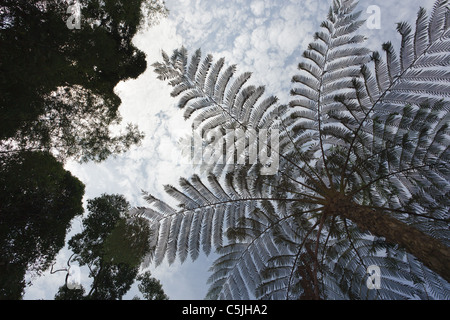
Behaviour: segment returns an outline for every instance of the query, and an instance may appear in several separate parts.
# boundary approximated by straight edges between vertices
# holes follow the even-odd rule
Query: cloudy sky
[[[166,0],[166,5],[170,12],[169,16],[158,25],[142,31],[134,39],[137,46],[146,53],[149,67],[139,78],[118,84],[116,89],[123,102],[120,110],[124,123],[136,123],[147,135],[141,146],[134,148],[125,154],[98,164],[90,163],[82,165],[68,162],[66,168],[86,184],[85,200],[99,196],[103,193],[114,193],[123,194],[133,206],[146,206],[140,191],[145,190],[158,197],[168,200],[162,192],[164,183],[176,185],[179,177],[188,177],[194,171],[181,155],[177,140],[189,132],[189,126],[184,122],[181,111],[177,110],[170,95],[171,88],[164,82],[157,80],[151,64],[161,60],[161,50],[169,53],[183,45],[192,53],[199,47],[204,55],[210,53],[217,59],[225,56],[227,63],[238,65],[238,73],[253,71],[252,81],[259,85],[265,85],[267,94],[278,96],[282,102],[288,102],[291,79],[296,73],[296,66],[301,59],[301,54],[312,40],[313,33],[320,29],[320,24],[325,18],[332,0]],[[371,13],[366,10],[373,5],[380,7],[381,28],[371,29],[365,24],[359,31],[369,37],[367,44],[372,50],[381,50],[381,43],[390,40],[397,46],[400,39],[395,30],[396,23],[402,21],[414,22],[419,6],[424,6],[430,13],[434,0],[360,0],[359,5],[363,18],[370,18]],[[166,293],[172,299],[203,299],[207,290],[208,269],[213,257],[202,257],[194,263],[186,262],[182,265],[162,266],[152,270],[153,275],[160,280]],[[51,274],[47,271],[41,278],[31,278],[33,284],[26,292],[24,299],[51,299],[64,282],[65,273]],[[55,266],[64,266],[71,252],[62,249]],[[81,219],[74,220],[72,231],[68,237],[80,231]],[[89,286],[87,270],[81,269],[82,282]]]

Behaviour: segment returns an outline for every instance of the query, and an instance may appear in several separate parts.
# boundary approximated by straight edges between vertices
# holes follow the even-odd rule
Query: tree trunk
[[[385,238],[387,242],[397,244],[414,256],[427,267],[441,276],[448,282],[450,282],[450,248],[445,245],[440,241],[407,224],[400,221],[385,213],[368,208],[356,205],[349,206],[347,201],[346,205],[341,205],[334,209],[332,213],[348,219],[354,222],[361,231],[367,231],[376,236]]]

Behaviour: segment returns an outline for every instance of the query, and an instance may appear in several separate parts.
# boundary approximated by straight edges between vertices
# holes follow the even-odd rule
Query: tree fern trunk
[[[334,209],[332,213],[352,221],[363,231],[368,231],[376,236],[385,238],[387,242],[398,244],[415,257],[430,269],[442,276],[448,282],[450,282],[450,248],[445,245],[440,241],[407,224],[400,221],[382,212],[369,208],[356,205],[349,206],[348,203]]]

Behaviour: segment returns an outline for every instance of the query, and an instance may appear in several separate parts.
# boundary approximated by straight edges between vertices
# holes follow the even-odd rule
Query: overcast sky
[[[319,30],[320,24],[325,18],[332,0],[165,0],[170,13],[160,24],[138,34],[134,39],[137,46],[147,54],[148,69],[137,79],[120,83],[116,89],[123,102],[120,110],[124,124],[130,122],[137,124],[147,134],[141,146],[133,148],[125,154],[98,164],[90,163],[82,165],[70,162],[65,167],[86,184],[85,200],[99,196],[103,193],[122,193],[133,206],[146,206],[141,196],[142,189],[167,201],[166,195],[161,192],[164,184],[176,185],[179,177],[189,177],[193,171],[187,162],[183,160],[177,144],[178,139],[189,133],[189,126],[184,122],[181,111],[177,110],[170,95],[171,88],[164,82],[157,80],[151,64],[161,60],[161,49],[171,54],[173,50],[183,45],[192,53],[199,47],[204,54],[212,53],[216,59],[224,57],[228,63],[237,65],[239,73],[253,71],[252,81],[259,85],[265,85],[267,94],[278,96],[283,104],[288,102],[291,79],[296,73],[296,66],[301,59],[301,54],[312,40],[313,33]],[[374,50],[381,50],[381,43],[390,39],[397,48],[399,41],[395,23],[406,20],[414,23],[419,6],[424,6],[430,13],[434,0],[360,0],[359,7],[363,18],[369,18],[368,7],[374,5],[380,7],[381,23],[380,29],[373,29],[363,26],[359,31],[369,37],[368,46]],[[172,299],[203,299],[207,290],[206,280],[209,275],[208,269],[214,258],[202,257],[194,263],[186,262],[181,266],[177,264],[172,266],[162,265],[151,273],[162,282],[166,294]],[[33,285],[27,289],[24,299],[52,299],[60,286],[64,283],[64,273],[50,275],[48,271],[41,277],[32,279]],[[64,266],[70,254],[67,250],[62,250],[55,266]],[[74,220],[72,231],[68,237],[80,231],[81,219]],[[89,288],[88,273],[82,269],[82,282]],[[126,297],[134,296],[135,291]]]

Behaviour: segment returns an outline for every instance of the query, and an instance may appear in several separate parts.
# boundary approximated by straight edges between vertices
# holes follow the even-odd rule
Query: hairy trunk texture
[[[333,215],[338,215],[354,222],[361,231],[367,231],[376,236],[385,238],[387,242],[397,244],[414,256],[426,266],[443,277],[446,281],[450,282],[450,248],[445,245],[440,241],[407,224],[400,221],[385,213],[368,208],[356,205],[349,206],[348,204],[339,206],[332,211]]]

